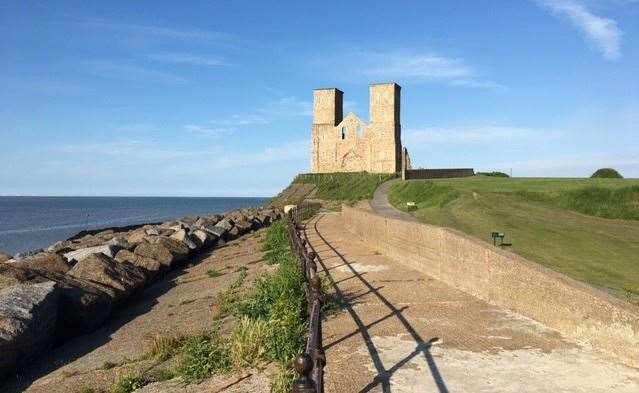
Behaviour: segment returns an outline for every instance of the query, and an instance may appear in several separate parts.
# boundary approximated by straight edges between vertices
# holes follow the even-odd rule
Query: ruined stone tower
[[[400,113],[400,86],[395,83],[371,84],[369,88],[370,112],[370,123],[366,123],[352,113],[343,118],[343,92],[336,88],[318,89],[314,90],[314,102],[311,157],[311,171],[316,173],[366,171],[373,173],[394,173],[402,170],[402,155]]]

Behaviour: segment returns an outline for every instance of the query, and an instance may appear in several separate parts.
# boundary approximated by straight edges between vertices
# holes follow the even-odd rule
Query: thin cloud
[[[83,19],[80,24],[89,28],[107,30],[118,33],[153,36],[172,39],[187,40],[195,40],[212,41],[220,43],[229,43],[238,41],[239,39],[236,35],[227,33],[198,29],[193,29],[173,27],[145,24],[125,23],[111,20],[99,19]]]
[[[148,55],[147,57],[152,60],[162,62],[181,64],[200,66],[208,66],[221,67],[232,66],[233,64],[222,58],[217,57],[197,55],[184,53],[165,52],[167,53],[157,53]]]
[[[374,80],[382,81],[389,80],[408,81],[426,83],[438,83],[453,86],[473,88],[487,88],[499,90],[503,90],[507,88],[496,82],[484,78],[472,67],[467,64],[461,59],[454,58],[432,53],[413,53],[397,51],[399,52],[358,52],[340,55],[330,59],[330,65],[324,60],[319,60],[315,62],[323,68],[331,68],[331,64],[340,64],[339,74],[346,75],[350,78],[359,78],[367,81]]]
[[[171,73],[150,68],[140,66],[127,62],[106,60],[108,61],[98,61],[87,64],[86,69],[89,73],[100,77],[125,80],[158,82],[168,84],[183,84],[188,82],[186,79]]]
[[[273,101],[261,108],[257,109],[258,113],[268,116],[278,117],[287,116],[312,116],[312,104],[310,101],[302,100],[296,97],[284,97],[274,101]]]
[[[242,127],[256,126],[269,124],[270,121],[262,116],[249,114],[247,115],[234,115],[228,118],[212,120],[204,124],[189,124],[184,126],[184,129],[190,132],[205,136],[217,137],[232,134]]]
[[[544,138],[542,139],[556,138],[560,136],[561,132],[549,130],[542,130],[513,126],[480,125],[478,126],[448,127],[433,127],[409,128],[404,132],[407,143],[407,146],[429,146],[435,144],[454,144],[465,143],[472,144],[502,142],[516,142],[529,141]]]
[[[618,27],[616,21],[593,14],[584,4],[577,0],[536,0],[540,5],[558,16],[567,18],[572,24],[580,30],[589,41],[595,45],[597,49],[606,60],[615,60],[619,59],[621,55],[620,44],[622,33]]]
[[[234,133],[237,129],[237,127],[227,126],[201,125],[190,124],[184,126],[185,131],[186,130],[200,135],[212,137],[218,137]]]

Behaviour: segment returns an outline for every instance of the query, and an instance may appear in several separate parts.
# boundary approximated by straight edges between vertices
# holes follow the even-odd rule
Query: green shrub
[[[224,274],[218,271],[213,269],[209,269],[208,271],[207,269],[207,274],[210,278],[214,278],[219,277],[223,275]]]
[[[133,373],[131,374],[123,375],[112,385],[111,389],[111,393],[129,393],[141,388],[145,386],[149,382],[139,373]]]
[[[503,172],[495,171],[491,171],[493,172],[477,172],[476,174],[480,176],[497,177],[507,178],[510,177],[509,175]]]
[[[184,382],[189,383],[199,382],[205,378],[217,373],[225,372],[230,370],[230,361],[228,343],[221,339],[217,328],[209,332],[203,333],[187,338],[182,349],[182,358],[176,369],[176,375],[180,376]]]
[[[594,172],[591,176],[591,178],[623,178],[623,177],[619,172],[612,168],[601,168]]]

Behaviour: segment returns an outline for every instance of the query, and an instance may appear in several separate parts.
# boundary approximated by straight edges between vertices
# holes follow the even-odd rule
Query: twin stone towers
[[[343,118],[343,92],[335,88],[315,89],[314,95],[311,158],[311,169],[313,173],[348,172],[366,171],[372,173],[395,173],[410,168],[410,160],[406,150],[402,149],[400,117],[400,86],[395,83],[370,84],[370,123],[366,123],[352,113]]]

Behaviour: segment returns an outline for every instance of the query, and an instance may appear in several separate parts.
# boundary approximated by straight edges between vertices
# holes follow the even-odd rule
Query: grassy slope
[[[365,172],[358,172],[354,173],[340,173],[318,174],[300,174],[294,179],[293,183],[307,183],[314,184],[317,188],[316,197],[325,200],[352,201],[356,201],[364,199],[371,199],[376,188],[382,183],[394,177],[396,175],[380,174],[372,174]]]
[[[317,199],[333,202],[334,207],[339,208],[342,202],[350,203],[366,199],[371,199],[376,188],[382,183],[396,176],[395,175],[383,174],[372,174],[365,172],[359,172],[355,173],[301,174],[295,177],[291,185],[270,202],[274,205],[279,206],[287,204],[297,204],[301,202],[301,199]]]
[[[639,187],[639,180],[601,179],[509,179],[477,177],[473,178],[407,182],[397,183],[391,191],[390,200],[397,208],[405,208],[405,201],[418,202],[418,209],[412,213],[425,222],[457,229],[489,242],[491,231],[497,230],[507,233],[506,241],[512,243],[512,251],[575,278],[625,298],[632,297],[635,302],[639,293],[639,221],[633,220],[608,219],[580,213],[574,210],[605,216],[633,218],[639,218],[639,193],[625,187]],[[593,186],[599,187],[595,193],[585,188]]]

